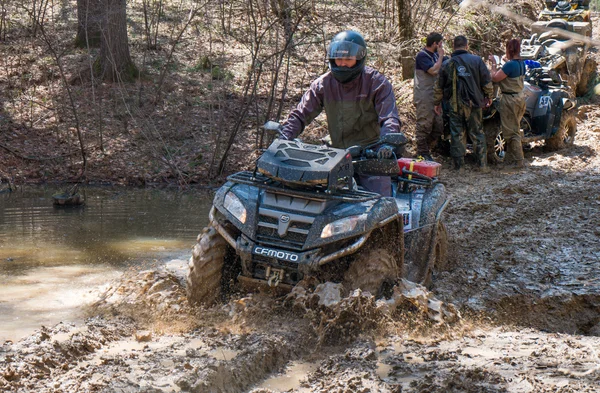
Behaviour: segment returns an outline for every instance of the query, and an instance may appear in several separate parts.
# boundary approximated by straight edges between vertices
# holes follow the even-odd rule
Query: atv
[[[590,42],[580,39],[581,35],[591,36],[591,23],[575,22],[568,22],[562,19],[556,19],[549,22],[537,22],[532,25],[533,35],[528,39],[523,39],[521,43],[521,58],[538,61],[550,68],[558,71],[571,89],[579,95],[586,95],[590,74],[595,67],[595,62],[587,56]],[[572,35],[573,31],[580,35]]]
[[[589,5],[590,0],[563,0],[559,1],[549,0],[545,0],[545,8],[540,13],[538,17],[538,21],[551,21],[555,19],[562,19],[571,22],[587,22],[591,24]]]
[[[526,105],[526,110],[521,122],[522,144],[543,140],[547,150],[554,151],[574,143],[577,126],[575,115],[576,100],[572,97],[572,93],[558,72],[544,67],[528,68],[525,79],[524,90]],[[500,114],[498,110],[500,96],[496,96],[490,108],[484,114],[484,129],[488,143],[488,161],[495,163],[504,162],[505,148],[505,142],[501,129]]]
[[[429,286],[435,271],[442,268],[446,258],[447,234],[441,217],[447,203],[446,189],[437,179],[439,163],[415,162],[408,159],[378,159],[373,149],[377,145],[357,146],[345,150],[276,138],[258,160],[253,171],[243,171],[231,175],[215,195],[209,217],[210,223],[199,236],[190,258],[187,285],[188,298],[195,303],[210,304],[222,299],[227,292],[239,286],[245,289],[269,289],[275,292],[287,292],[300,282],[340,282],[349,290],[360,288],[377,296],[388,293],[399,276]],[[368,191],[357,185],[356,175],[392,176],[392,197],[387,197]],[[387,134],[377,144],[389,144],[398,149],[407,141],[403,134]],[[265,129],[276,132],[281,129],[277,122],[267,122]]]

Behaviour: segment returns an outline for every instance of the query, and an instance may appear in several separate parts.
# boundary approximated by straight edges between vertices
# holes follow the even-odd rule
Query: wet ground
[[[450,243],[450,267],[436,276],[432,294],[415,287],[397,288],[395,302],[378,301],[358,291],[326,306],[315,293],[298,291],[286,298],[240,294],[229,302],[209,309],[196,309],[187,304],[182,281],[186,261],[173,260],[160,269],[127,272],[99,290],[85,309],[89,317],[84,323],[49,325],[19,341],[5,341],[0,348],[0,391],[42,392],[430,392],[600,392],[600,271],[600,109],[596,103],[581,105],[575,146],[550,154],[537,145],[526,152],[528,167],[520,171],[480,174],[468,170],[463,176],[446,170],[442,177],[452,198],[445,217]],[[453,311],[452,303],[461,311],[460,317]]]
[[[15,340],[32,333],[42,325],[51,326],[59,322],[81,320],[80,306],[95,300],[98,288],[119,277],[127,268],[160,264],[177,257],[186,258],[190,245],[194,243],[198,226],[206,224],[210,197],[199,194],[179,194],[175,191],[90,187],[80,191],[87,201],[82,207],[54,207],[51,195],[57,191],[56,187],[29,187],[20,188],[18,192],[0,194],[0,342],[8,339]]]
[[[596,105],[581,106],[577,145],[553,154],[536,147],[526,153],[528,168],[517,172],[467,173],[459,177],[449,170],[442,175],[452,199],[445,218],[450,240],[450,268],[436,276],[432,294],[417,288],[398,290],[399,301],[389,305],[361,293],[350,294],[329,305],[322,304],[308,291],[286,298],[240,294],[229,302],[206,310],[189,307],[183,287],[185,260],[173,260],[157,270],[127,272],[100,291],[94,302],[87,305],[87,322],[46,327],[20,341],[6,341],[0,348],[0,390],[39,392],[314,392],[600,392],[600,323],[599,275],[600,263],[600,108]],[[455,304],[462,312],[460,318],[452,312],[436,316],[426,306],[452,309],[450,303],[437,303],[433,298]],[[408,302],[405,294],[422,291]]]

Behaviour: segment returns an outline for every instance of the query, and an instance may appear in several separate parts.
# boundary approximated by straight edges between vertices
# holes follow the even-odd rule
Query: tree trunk
[[[128,41],[126,19],[126,0],[102,0],[105,15],[102,22],[100,53],[96,63],[96,70],[103,78],[114,81],[122,80],[126,81],[130,81],[134,79],[138,76],[138,71],[131,58],[129,50]]]
[[[75,41],[75,45],[82,48],[91,47],[99,47],[101,38],[101,25],[103,17],[103,13],[102,0],[77,0],[77,8],[78,24],[77,35]]]
[[[401,57],[400,61],[402,66],[402,79],[405,80],[414,77],[414,59],[413,61],[411,50],[407,43],[412,40],[414,31],[412,23],[411,12],[411,0],[396,0],[398,19],[399,33],[404,46],[401,50]]]

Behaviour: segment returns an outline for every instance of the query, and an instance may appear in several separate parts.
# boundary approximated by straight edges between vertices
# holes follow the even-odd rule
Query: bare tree
[[[163,13],[163,0],[142,0],[144,18],[146,41],[147,48],[151,50],[157,49],[158,45],[158,34],[161,14]]]
[[[405,42],[413,39],[414,27],[412,23],[411,10],[412,7],[411,0],[396,0],[398,16],[399,35],[402,41]],[[404,45],[401,51],[402,79],[407,79],[412,78],[414,73],[414,63],[409,46]]]
[[[97,47],[100,45],[101,35],[101,25],[103,16],[101,0],[77,0],[77,8],[78,24],[77,35],[75,41],[75,45],[82,48],[89,47]]]
[[[68,95],[71,109],[73,114],[75,124],[74,124],[79,143],[82,160],[82,164],[81,171],[77,179],[85,179],[87,167],[87,155],[80,121],[74,97],[66,77],[60,54],[53,45],[42,24],[38,22],[38,29],[41,33],[43,41],[45,42],[54,59],[59,70],[60,75]]]
[[[36,37],[38,29],[38,26],[43,26],[45,17],[48,5],[48,0],[33,0],[32,4],[32,8],[30,12],[30,15],[32,19],[32,26],[31,33],[32,37]]]
[[[5,41],[6,41],[7,21],[7,16],[8,12],[7,7],[7,0],[1,0],[0,3],[0,40]]]
[[[131,80],[138,76],[138,70],[131,58],[129,48],[127,32],[126,0],[102,0],[104,16],[102,20],[100,53],[95,65],[97,72],[106,79],[114,81],[121,80]]]

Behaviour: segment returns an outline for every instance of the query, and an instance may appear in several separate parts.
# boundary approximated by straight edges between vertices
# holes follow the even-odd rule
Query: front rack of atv
[[[309,191],[287,186],[283,183],[272,179],[259,173],[254,173],[250,171],[242,171],[228,176],[227,180],[237,183],[255,186],[270,191],[281,193],[287,192],[296,196],[301,196],[310,199],[323,200],[321,199],[338,200],[348,202],[362,202],[381,198],[380,194],[362,190],[338,189],[333,192],[327,192],[326,187],[312,186]]]

